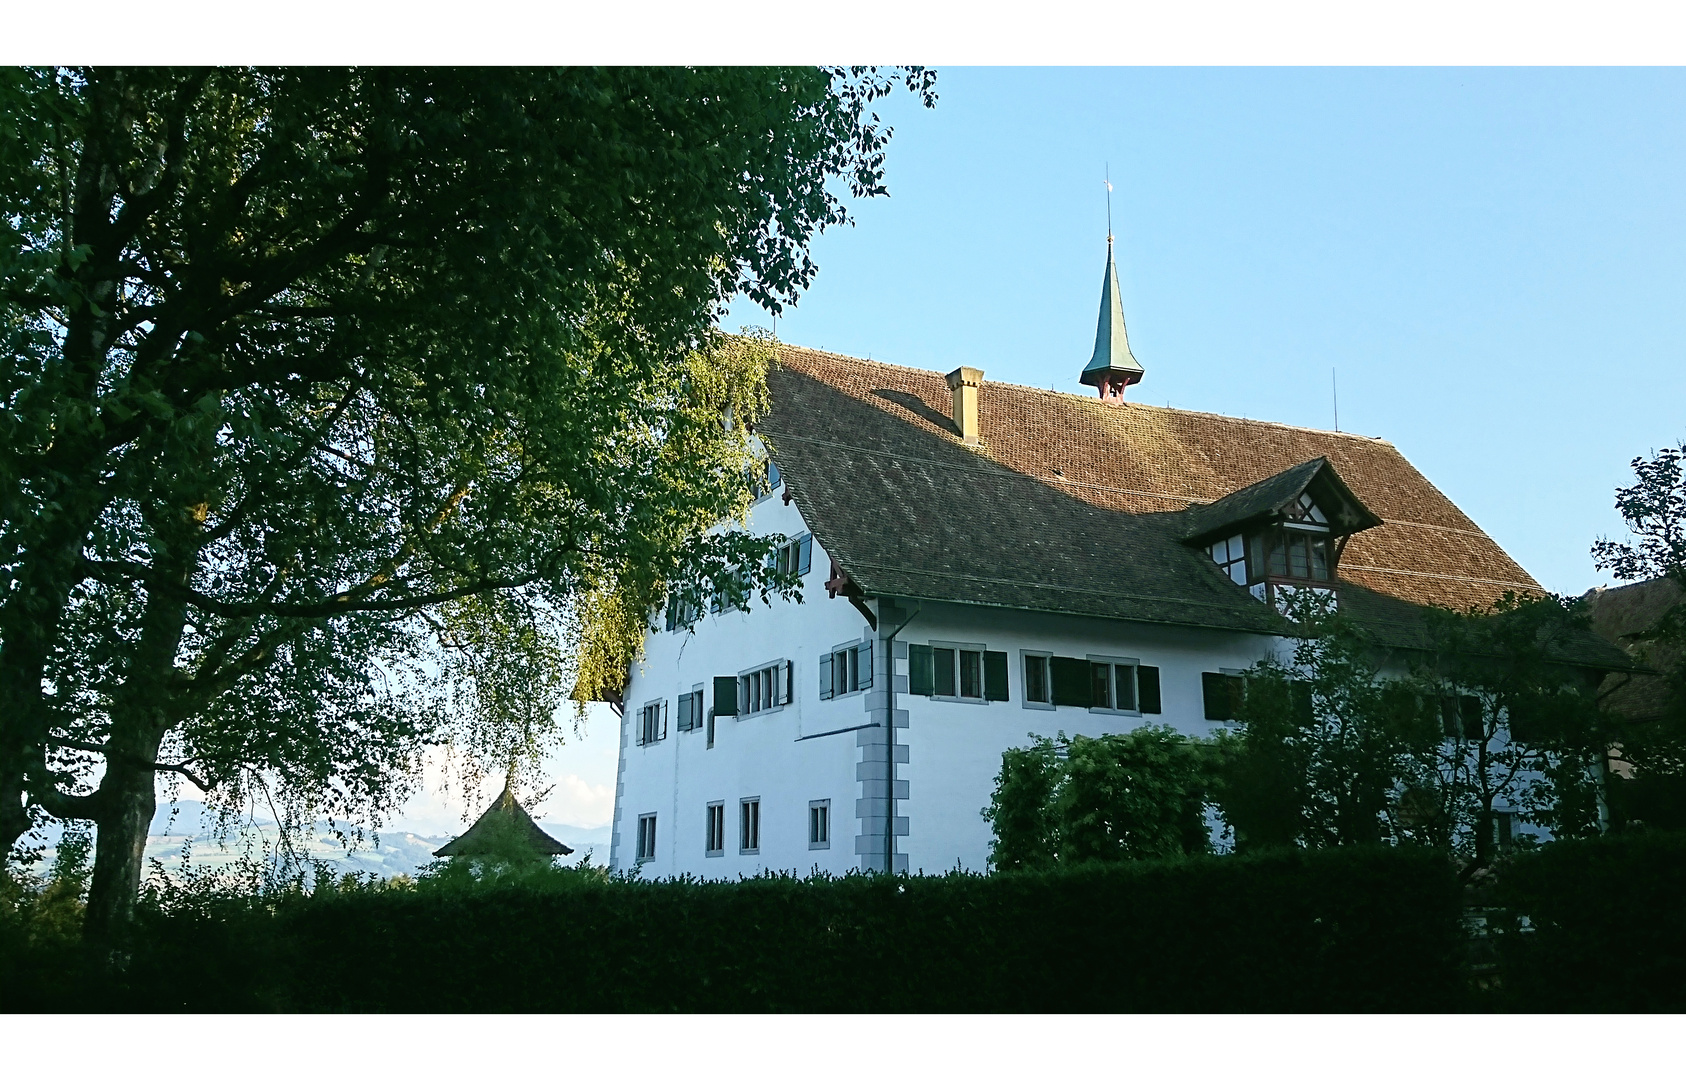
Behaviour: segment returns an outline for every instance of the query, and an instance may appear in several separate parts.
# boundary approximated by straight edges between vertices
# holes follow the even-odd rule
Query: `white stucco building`
[[[1144,374],[1129,350],[1110,250],[1094,357],[1082,375],[1099,399],[991,382],[971,367],[944,374],[787,347],[769,379],[773,408],[758,432],[775,463],[776,485],[752,507],[751,529],[793,538],[783,555],[801,572],[803,602],[703,613],[689,629],[676,611],[651,632],[625,686],[610,865],[660,876],[736,877],[768,870],[984,870],[992,834],[982,816],[1005,750],[1033,734],[1101,734],[1159,722],[1198,736],[1226,723],[1240,672],[1282,645],[1272,591],[1285,587],[1326,589],[1385,646],[1410,648],[1420,604],[1485,605],[1505,590],[1539,591],[1535,581],[1384,440],[1125,402],[1124,391]]]

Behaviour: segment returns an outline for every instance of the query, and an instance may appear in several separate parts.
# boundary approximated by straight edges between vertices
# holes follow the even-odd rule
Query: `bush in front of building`
[[[1686,832],[1638,830],[1595,839],[1558,841],[1502,864],[1488,901],[1507,914],[1496,942],[1502,978],[1493,1003],[1500,1008],[1530,1012],[1686,1012],[1686,922],[1679,917],[1686,892]]]
[[[1462,982],[1457,877],[1445,858],[1420,850],[1354,849],[1088,865],[1040,872],[930,876],[762,877],[733,882],[619,880],[575,871],[421,882],[403,887],[354,883],[265,904],[225,897],[143,917],[144,942],[109,1005],[158,1010],[445,1011],[1054,1011],[1426,1011],[1459,1007]]]

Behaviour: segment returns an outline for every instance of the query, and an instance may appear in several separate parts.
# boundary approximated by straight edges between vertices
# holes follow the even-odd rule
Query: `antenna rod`
[[[1113,188],[1110,182],[1110,171],[1109,162],[1105,166],[1105,177],[1104,182],[1107,192],[1106,200],[1108,233],[1107,238],[1110,245],[1113,240],[1113,232],[1110,199]]]
[[[1332,395],[1333,399],[1334,417],[1334,431],[1340,432],[1338,412],[1338,385],[1336,381],[1336,369],[1332,367],[1331,372]]]

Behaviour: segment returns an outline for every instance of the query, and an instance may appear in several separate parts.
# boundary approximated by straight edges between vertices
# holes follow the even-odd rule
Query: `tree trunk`
[[[128,933],[132,923],[143,872],[145,846],[156,807],[155,776],[150,764],[156,752],[156,745],[145,756],[146,765],[125,757],[110,756],[100,791],[101,806],[96,822],[95,861],[86,910],[83,938],[104,955],[105,962],[120,967],[126,958]]]

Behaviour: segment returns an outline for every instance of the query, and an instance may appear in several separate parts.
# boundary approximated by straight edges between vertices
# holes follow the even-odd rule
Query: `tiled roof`
[[[781,363],[768,376],[774,407],[759,429],[772,448],[792,495],[822,546],[866,593],[1189,625],[1269,631],[1282,625],[1272,611],[1222,574],[1204,553],[1181,542],[1192,524],[1184,513],[1319,457],[1327,459],[1354,495],[1384,523],[1352,536],[1339,566],[1344,608],[1389,644],[1419,643],[1417,605],[1487,606],[1504,592],[1539,593],[1539,585],[1388,443],[1379,439],[1134,403],[1112,408],[1092,398],[988,381],[979,390],[981,446],[964,447],[949,417],[953,398],[941,374],[781,345]]]
[[[1667,610],[1682,599],[1680,587],[1668,579],[1660,578],[1616,587],[1591,590],[1585,595],[1594,630],[1642,663],[1660,672],[1672,671],[1683,661],[1678,651],[1644,638]],[[1615,673],[1608,675],[1602,688],[1606,706],[1631,720],[1644,721],[1658,720],[1666,715],[1670,688],[1665,675],[1648,672]]]
[[[1320,485],[1325,491],[1311,493],[1324,512],[1330,514],[1335,535],[1344,535],[1381,524],[1380,520],[1360,505],[1355,505],[1356,498],[1339,478],[1325,457],[1317,457],[1231,493],[1213,503],[1192,505],[1182,513],[1186,523],[1183,539],[1193,541],[1221,539],[1223,535],[1275,516],[1281,508],[1315,485]],[[1324,498],[1322,494],[1332,494],[1334,498]]]

